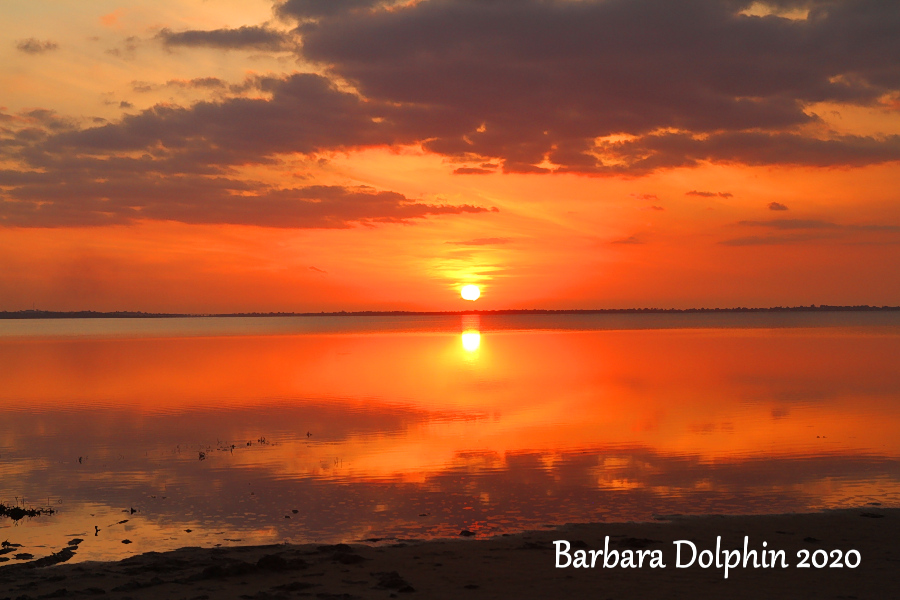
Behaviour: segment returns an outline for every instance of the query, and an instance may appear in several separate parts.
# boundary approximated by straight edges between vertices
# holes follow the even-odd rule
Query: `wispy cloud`
[[[646,243],[637,237],[638,236],[633,235],[628,237],[621,239],[614,240],[609,243],[614,244],[621,244],[625,245],[636,244],[641,244]]]
[[[685,193],[685,195],[703,197],[714,197],[729,198],[733,197],[733,194],[729,192],[718,192],[706,191],[692,190]]]
[[[900,225],[870,224],[840,224],[829,221],[810,219],[775,219],[764,221],[739,221],[738,226],[759,229],[767,229],[771,232],[764,235],[749,235],[725,240],[719,243],[729,246],[770,245],[791,244],[814,241],[834,240],[872,242],[900,242]]]
[[[29,39],[19,40],[16,44],[17,50],[24,53],[36,55],[59,49],[59,45],[55,42],[49,40],[43,41],[33,38],[27,38]]]
[[[167,47],[207,47],[221,49],[249,49],[275,51],[287,49],[293,46],[289,34],[262,26],[243,26],[235,29],[226,28],[211,30],[190,30],[175,32],[167,28],[160,30],[156,37]]]
[[[781,203],[777,202],[771,202],[767,205],[769,210],[776,211],[785,211],[789,210],[787,206]]]
[[[448,244],[462,246],[475,246],[496,245],[500,245],[510,243],[510,238],[492,237],[487,238],[479,238],[462,241],[448,241],[444,243]]]

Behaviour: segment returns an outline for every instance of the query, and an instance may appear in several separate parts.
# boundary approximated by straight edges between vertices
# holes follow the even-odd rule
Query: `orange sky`
[[[199,0],[56,2],[52,6],[9,0],[0,11],[0,216],[0,310],[301,311],[372,309],[453,310],[471,307],[457,292],[467,282],[483,287],[475,308],[568,308],[900,304],[900,109],[899,8],[889,3],[778,2],[779,9],[758,2],[701,0],[681,5],[653,0],[471,3],[462,0],[336,4],[319,0],[203,2]]]

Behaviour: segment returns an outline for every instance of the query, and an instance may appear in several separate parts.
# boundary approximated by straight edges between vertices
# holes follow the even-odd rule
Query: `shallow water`
[[[77,560],[106,559],[191,545],[357,540],[370,538],[455,536],[464,528],[483,536],[576,521],[644,520],[672,513],[756,513],[816,510],[877,503],[900,507],[900,372],[900,315],[889,313],[579,315],[460,317],[313,317],[226,319],[103,319],[0,322],[0,504],[52,509],[56,512],[17,521],[0,516],[0,537],[39,557],[60,549],[71,537],[83,537]]]

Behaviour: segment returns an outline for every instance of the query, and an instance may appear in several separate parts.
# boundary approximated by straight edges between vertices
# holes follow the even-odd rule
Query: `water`
[[[0,516],[0,536],[37,557],[59,550],[73,537],[83,538],[76,560],[108,559],[187,546],[456,536],[464,528],[483,536],[572,522],[652,519],[669,514],[756,513],[817,510],[877,503],[900,507],[900,369],[900,315],[889,313],[333,317],[0,321],[0,503],[55,511],[16,521]]]

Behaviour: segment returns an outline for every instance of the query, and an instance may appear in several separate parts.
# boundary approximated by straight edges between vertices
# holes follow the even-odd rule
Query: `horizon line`
[[[176,313],[133,311],[96,311],[92,310],[56,311],[37,309],[26,309],[15,311],[0,311],[0,319],[104,318],[197,318],[260,317],[371,316],[430,316],[493,315],[562,314],[611,314],[658,313],[663,314],[676,313],[723,313],[762,312],[849,312],[900,311],[900,306],[842,305],[813,305],[761,307],[725,307],[663,308],[655,307],[587,309],[476,309],[444,311],[398,310],[384,310],[297,312],[287,311],[212,313]]]

